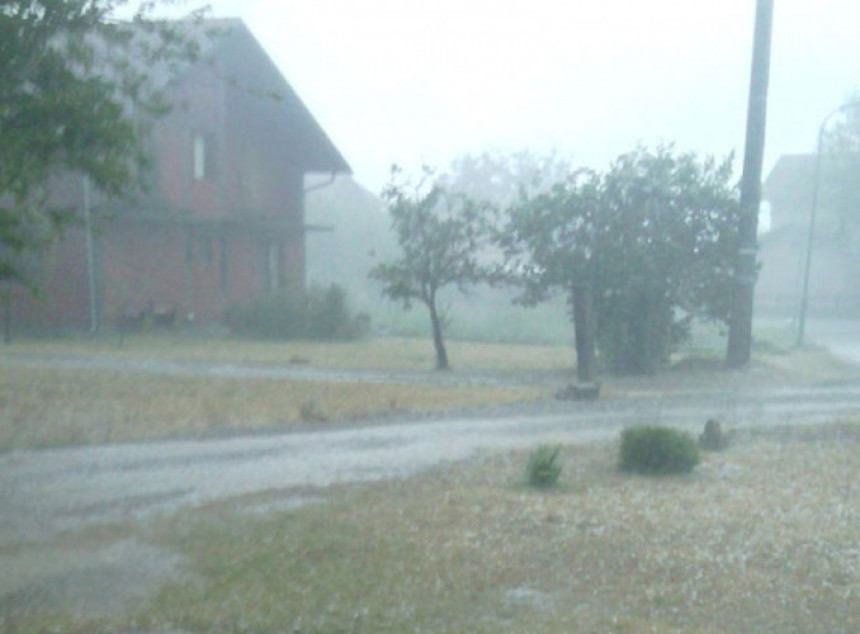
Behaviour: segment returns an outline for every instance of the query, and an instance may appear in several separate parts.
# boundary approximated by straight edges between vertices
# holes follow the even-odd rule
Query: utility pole
[[[738,250],[735,266],[731,315],[726,360],[728,368],[741,368],[749,363],[752,338],[752,322],[755,284],[757,273],[757,237],[758,217],[761,195],[761,181],[765,136],[773,6],[773,0],[757,0],[751,75],[748,108],[745,151],[740,200],[741,214],[738,230]]]

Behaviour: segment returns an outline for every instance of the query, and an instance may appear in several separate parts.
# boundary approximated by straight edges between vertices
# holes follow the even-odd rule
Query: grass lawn
[[[165,334],[161,335],[136,335],[128,337],[120,348],[115,337],[101,337],[94,339],[23,339],[1,349],[5,355],[63,356],[68,357],[108,357],[122,359],[155,359],[167,361],[201,362],[227,364],[290,365],[297,364],[314,367],[347,370],[432,371],[436,360],[430,338],[384,337],[352,342],[335,343],[299,341],[256,341],[231,338],[201,337]],[[462,341],[446,342],[451,363],[455,371],[485,371],[506,372],[527,370],[542,371],[572,371],[575,366],[575,352],[571,346],[478,343]]]
[[[0,451],[75,445],[114,443],[261,429],[278,430],[301,424],[314,424],[410,411],[436,411],[532,400],[549,396],[549,390],[529,387],[450,387],[422,384],[323,382],[276,379],[247,379],[160,375],[102,370],[10,367],[0,365]]]
[[[741,436],[726,452],[705,454],[701,465],[689,476],[652,478],[623,475],[616,470],[617,443],[563,447],[561,486],[551,491],[534,491],[523,484],[528,452],[495,454],[405,480],[335,489],[317,503],[289,509],[277,505],[295,490],[242,498],[124,531],[182,556],[181,574],[149,600],[123,614],[94,621],[47,611],[6,615],[7,631],[78,633],[97,631],[218,632],[492,632],[675,633],[770,632],[816,634],[860,631],[860,424],[843,424],[799,430],[773,430]],[[249,513],[263,502],[271,504],[268,514]]]
[[[442,411],[533,400],[552,396],[551,388],[450,386],[428,384],[336,382],[277,379],[158,375],[153,373],[98,369],[60,369],[29,365],[15,359],[90,358],[284,366],[293,364],[338,370],[421,371],[433,367],[432,343],[422,339],[383,338],[353,343],[261,342],[227,339],[151,335],[129,337],[119,350],[113,338],[89,340],[22,340],[2,349],[5,360],[0,366],[0,451],[75,445],[114,443],[261,429],[278,430],[301,424],[317,424],[409,412]],[[570,375],[573,351],[557,347],[451,342],[450,354],[460,371],[500,373],[531,372]]]
[[[184,437],[265,429],[278,431],[295,425],[359,419],[407,411],[440,412],[459,408],[506,404],[551,397],[559,383],[572,379],[574,352],[568,347],[449,342],[449,352],[455,368],[454,377],[481,374],[549,379],[534,386],[506,387],[444,386],[431,383],[360,383],[175,375],[100,369],[58,369],[49,365],[52,358],[129,360],[275,366],[298,365],[318,369],[417,372],[433,367],[432,343],[427,339],[381,338],[352,343],[266,342],[170,335],[130,336],[120,350],[112,337],[89,340],[21,340],[1,349],[0,355],[0,451]],[[604,378],[603,399],[700,388],[733,389],[739,380],[747,385],[787,384],[857,377],[857,370],[814,348],[758,352],[752,368],[743,374],[723,372],[718,359],[705,357],[705,364],[682,364],[679,369],[644,378]],[[46,361],[41,366],[27,363],[31,359]]]

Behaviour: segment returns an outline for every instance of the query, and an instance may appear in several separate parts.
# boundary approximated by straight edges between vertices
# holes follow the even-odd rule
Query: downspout
[[[90,325],[89,334],[93,335],[97,332],[99,327],[97,305],[95,270],[95,260],[94,245],[90,205],[90,189],[88,176],[84,176],[82,181],[83,187],[83,206],[86,252]]]
[[[304,194],[331,186],[334,182],[336,178],[336,172],[331,172],[328,180],[323,182],[312,185],[303,189]]]

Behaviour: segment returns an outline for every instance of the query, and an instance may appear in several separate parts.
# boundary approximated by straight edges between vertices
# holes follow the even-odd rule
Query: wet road
[[[699,433],[707,417],[717,417],[729,428],[823,422],[860,414],[860,385],[856,382],[827,387],[736,391],[731,393],[711,391],[607,399],[591,403],[569,402],[550,406],[550,411],[489,417],[396,422],[359,428],[218,439],[162,442],[15,453],[0,456],[0,541],[47,538],[59,531],[108,522],[132,520],[243,494],[308,486],[322,487],[339,482],[362,482],[403,476],[450,461],[465,459],[480,452],[532,447],[541,442],[575,443],[614,437],[625,426],[643,423],[668,423]]]
[[[835,355],[851,363],[860,365],[860,321],[854,320],[825,320],[817,319],[808,321],[805,330],[805,339],[810,342],[825,346]]]

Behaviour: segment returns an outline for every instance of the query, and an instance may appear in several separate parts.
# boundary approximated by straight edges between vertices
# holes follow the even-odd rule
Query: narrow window
[[[201,235],[198,239],[198,260],[199,264],[205,267],[210,267],[213,263],[213,248],[211,235]]]
[[[228,261],[227,240],[225,236],[221,235],[219,239],[219,254],[220,258],[219,275],[220,287],[222,291],[226,291],[228,288]]]
[[[203,180],[207,175],[206,166],[206,140],[203,134],[195,134],[193,141],[193,171],[194,179],[197,181]]]
[[[763,235],[771,231],[772,225],[772,208],[770,202],[765,200],[761,202],[759,210],[758,225],[757,231],[759,235]]]
[[[190,270],[192,268],[194,261],[193,236],[191,228],[186,231],[185,256],[185,260],[186,268]]]
[[[268,272],[269,288],[270,292],[276,292],[280,287],[280,244],[273,242],[268,244]]]

